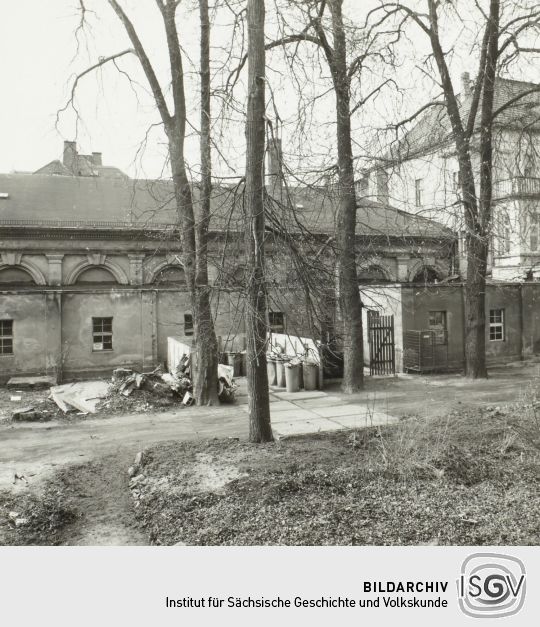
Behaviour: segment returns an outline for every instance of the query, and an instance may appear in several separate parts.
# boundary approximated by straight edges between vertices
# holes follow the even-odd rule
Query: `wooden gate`
[[[370,352],[370,375],[391,375],[395,374],[395,355],[394,332],[394,315],[380,316],[374,315],[369,311],[368,320],[368,337]]]

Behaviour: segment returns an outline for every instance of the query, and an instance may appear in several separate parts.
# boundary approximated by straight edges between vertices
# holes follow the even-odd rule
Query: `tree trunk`
[[[481,136],[481,185],[480,204],[477,195],[471,156],[471,138],[474,131],[476,110],[469,114],[469,120],[465,129],[438,32],[437,1],[428,0],[430,27],[430,38],[433,52],[440,74],[448,115],[451,123],[459,166],[459,175],[462,194],[467,247],[467,269],[465,291],[465,370],[467,378],[487,378],[485,347],[485,291],[491,207],[491,176],[492,162],[491,139],[491,119],[493,107],[493,88],[495,75],[498,22],[498,0],[491,0],[490,13],[482,46],[481,57],[484,64],[476,80],[481,81],[483,90]],[[492,77],[491,95],[489,89],[487,75],[489,71]],[[497,20],[492,19],[496,4]]]
[[[248,37],[248,98],[246,128],[247,151],[246,157],[245,211],[246,217],[245,240],[248,274],[247,278],[246,319],[247,366],[248,401],[249,409],[249,438],[251,442],[267,442],[273,440],[270,419],[269,393],[266,358],[267,339],[266,308],[267,299],[265,282],[264,249],[265,222],[264,215],[264,184],[263,175],[265,140],[265,62],[264,31],[265,11],[264,0],[248,0],[247,5]]]
[[[195,327],[194,343],[196,348],[196,356],[194,372],[194,397],[197,405],[218,405],[218,348],[211,308],[211,292],[208,282],[208,231],[210,219],[212,186],[211,177],[211,139],[210,134],[211,106],[210,83],[210,25],[208,9],[208,0],[199,0],[201,34],[200,55],[201,95],[201,130],[200,137],[201,171],[200,206],[197,225],[197,250],[195,288],[197,313],[194,315]]]
[[[186,108],[182,54],[176,23],[177,1],[157,2],[161,14],[165,30],[170,67],[170,78],[174,112],[170,113],[168,105],[152,64],[133,24],[119,2],[115,0],[107,0],[122,23],[150,87],[168,139],[168,147],[181,240],[184,269],[194,323],[194,351],[195,355],[194,382],[194,396],[197,404],[212,404],[217,402],[217,345],[210,305],[210,293],[207,270],[207,237],[210,212],[211,173],[210,166],[210,99],[209,40],[210,28],[207,2],[202,0],[200,5],[201,21],[201,92],[203,124],[201,135],[201,157],[203,173],[203,189],[201,193],[201,219],[197,228],[197,241],[192,190],[187,174],[184,151],[186,120]]]
[[[486,318],[485,301],[487,261],[491,228],[492,206],[492,177],[493,159],[492,138],[493,111],[496,69],[498,54],[499,12],[499,0],[491,0],[489,14],[486,25],[486,35],[484,39],[486,43],[485,64],[483,79],[480,131],[480,186],[479,211],[475,241],[471,243],[468,261],[472,263],[467,272],[466,305],[467,338],[466,347],[466,375],[471,378],[486,378],[487,374],[485,353],[486,345]]]
[[[344,392],[353,393],[363,388],[363,342],[362,307],[357,276],[355,243],[357,210],[352,151],[350,109],[350,92],[346,56],[346,44],[342,13],[342,0],[334,0],[329,3],[332,15],[332,25],[334,44],[331,67],[336,97],[337,121],[337,139],[339,182],[339,201],[337,226],[339,303],[343,328],[344,368],[342,387]]]

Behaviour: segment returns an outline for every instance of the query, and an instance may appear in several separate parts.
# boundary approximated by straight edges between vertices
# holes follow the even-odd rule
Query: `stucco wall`
[[[461,286],[452,286],[435,285],[428,287],[407,287],[403,288],[402,300],[403,304],[403,332],[410,330],[425,330],[429,328],[429,311],[446,311],[447,325],[447,352],[445,347],[438,348],[438,358],[442,368],[446,360],[448,369],[459,369],[463,368],[464,352],[464,344],[463,315]]]
[[[77,373],[108,371],[118,366],[134,366],[141,369],[154,363],[152,343],[152,320],[146,315],[144,302],[140,291],[114,289],[107,291],[68,293],[63,295],[62,312],[62,341],[64,360],[64,372],[68,377]],[[113,317],[113,351],[93,351],[92,317]]]
[[[47,308],[45,295],[41,293],[18,293],[0,292],[0,319],[13,320],[13,330],[14,336],[13,355],[0,355],[0,379],[4,380],[9,377],[18,374],[33,373],[46,374],[47,320]]]
[[[509,362],[521,359],[522,347],[521,291],[519,285],[509,285],[501,286],[489,285],[486,294],[486,356],[488,364]],[[504,341],[493,341],[489,339],[489,315],[490,309],[504,309],[505,327],[505,336]]]
[[[183,291],[162,291],[160,292],[155,292],[157,336],[157,360],[164,363],[167,359],[167,353],[168,349],[167,340],[169,336],[176,337],[190,345],[192,336],[186,335],[184,327],[184,314],[192,313],[187,292]]]
[[[522,350],[525,357],[535,354],[540,354],[540,283],[523,283],[521,286],[523,323],[522,330]]]

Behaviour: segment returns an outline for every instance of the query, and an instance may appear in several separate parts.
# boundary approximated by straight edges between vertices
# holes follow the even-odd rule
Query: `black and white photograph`
[[[539,547],[540,538],[540,7],[536,0],[123,0],[1,0],[0,11],[0,546],[21,547]],[[509,591],[474,608],[463,601],[462,611],[472,617],[517,614],[524,599],[508,610]],[[525,574],[510,559],[503,568],[515,599]]]

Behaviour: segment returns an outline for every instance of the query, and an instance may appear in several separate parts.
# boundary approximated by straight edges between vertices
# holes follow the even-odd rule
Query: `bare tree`
[[[342,386],[345,392],[353,393],[363,386],[363,347],[362,308],[357,277],[356,258],[356,198],[352,149],[350,95],[350,76],[347,60],[347,52],[342,10],[343,0],[330,0],[329,5],[332,17],[332,32],[334,44],[333,50],[328,43],[320,22],[316,23],[316,28],[330,67],[335,91],[336,107],[339,195],[339,203],[336,236],[339,254],[338,261],[338,283],[340,308],[343,319],[344,351],[344,370]]]
[[[330,70],[335,98],[336,108],[337,168],[338,175],[336,235],[337,263],[337,286],[344,352],[344,367],[342,387],[345,392],[352,393],[363,387],[363,355],[362,306],[357,278],[356,257],[356,211],[357,203],[355,187],[351,129],[351,79],[360,70],[368,52],[364,50],[352,59],[348,58],[347,37],[343,14],[343,0],[309,0],[305,2],[290,0],[285,5],[302,13],[298,30],[284,33],[282,37],[266,44],[267,50],[305,42],[316,46],[322,52]],[[292,66],[299,60],[292,54],[288,61]],[[325,15],[328,8],[330,16]],[[357,109],[364,103],[358,103]]]
[[[247,353],[248,400],[250,420],[249,439],[253,442],[267,442],[273,440],[270,420],[269,393],[266,358],[267,329],[266,320],[266,296],[264,248],[265,227],[264,196],[265,108],[265,48],[264,35],[265,13],[264,0],[248,0],[247,5],[248,39],[248,98],[246,128],[246,163],[245,208],[246,219],[245,234],[246,257],[248,270],[247,283],[247,298],[245,314]]]
[[[211,213],[212,175],[211,158],[211,91],[210,68],[210,23],[208,5],[208,0],[199,0],[199,4],[201,39],[200,44],[201,112],[200,144],[201,166],[200,210],[197,227],[197,246],[195,288],[195,298],[197,306],[195,345],[197,349],[196,380],[197,384],[195,397],[198,404],[215,404],[217,397],[217,375],[218,349],[210,302],[211,292],[208,274],[208,235]]]
[[[513,13],[506,23],[501,24],[501,0],[488,0],[486,11],[476,2],[482,22],[480,34],[478,71],[473,84],[470,106],[464,107],[459,101],[451,75],[439,25],[442,12],[446,10],[459,10],[458,2],[443,3],[439,0],[426,0],[427,13],[421,13],[410,3],[386,2],[371,12],[370,17],[384,15],[372,25],[372,29],[382,28],[383,24],[397,16],[398,22],[397,32],[401,33],[408,22],[415,24],[428,39],[437,70],[445,108],[450,122],[451,132],[459,167],[459,179],[466,234],[467,266],[465,296],[466,335],[465,348],[466,375],[471,378],[487,377],[485,346],[485,302],[487,262],[492,231],[493,205],[492,189],[493,157],[493,126],[497,116],[514,103],[509,101],[494,111],[495,82],[500,67],[509,65],[520,51],[533,52],[533,48],[523,48],[516,37],[539,27],[537,5],[527,10],[523,6],[519,15]],[[479,189],[476,182],[472,155],[476,149],[472,142],[478,136],[479,172]],[[510,56],[505,54],[509,47],[514,48]],[[520,98],[530,93],[525,91]],[[513,2],[507,6],[513,9]]]
[[[102,59],[76,77],[72,90],[72,97],[80,79],[91,71],[128,54],[135,54],[144,73],[163,125],[168,142],[168,151],[181,236],[183,264],[193,312],[194,328],[194,394],[197,405],[209,405],[218,404],[217,367],[217,342],[211,310],[207,263],[208,233],[210,214],[211,174],[210,149],[210,81],[209,52],[210,25],[207,0],[199,0],[201,32],[201,137],[200,141],[202,171],[200,216],[195,215],[192,186],[188,177],[184,148],[186,135],[187,113],[182,49],[180,43],[176,20],[179,2],[175,0],[155,0],[164,25],[169,62],[172,99],[172,110],[168,105],[163,88],[134,24],[118,0],[107,0],[121,23],[133,47]],[[86,18],[87,7],[83,1],[79,0],[81,11],[81,29]]]

